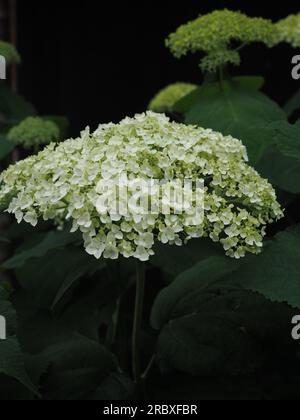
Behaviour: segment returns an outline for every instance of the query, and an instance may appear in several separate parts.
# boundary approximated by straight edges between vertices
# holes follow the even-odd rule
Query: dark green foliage
[[[231,79],[227,77],[209,81],[173,106],[174,115],[182,121],[214,129],[241,139],[247,147],[251,164],[276,187],[281,204],[286,207],[284,220],[269,229],[262,254],[236,261],[225,257],[222,248],[208,240],[194,240],[184,247],[156,246],[156,253],[146,268],[146,295],[141,335],[141,360],[143,369],[153,360],[141,390],[132,380],[131,345],[135,286],[135,264],[134,260],[99,261],[85,253],[79,235],[69,233],[69,228],[58,232],[50,223],[44,223],[35,229],[14,223],[0,236],[0,245],[8,257],[1,264],[0,307],[0,314],[7,319],[7,340],[0,341],[0,400],[133,400],[139,397],[156,400],[300,400],[300,343],[292,339],[292,318],[300,312],[300,123],[292,124],[286,119],[298,110],[298,93],[285,107],[285,112],[273,101],[260,92],[264,82],[261,77],[242,77]],[[33,107],[0,84],[0,159],[5,163],[13,149],[6,137],[7,129],[34,113]],[[68,122],[64,117],[42,117],[59,125],[62,140],[66,136]]]

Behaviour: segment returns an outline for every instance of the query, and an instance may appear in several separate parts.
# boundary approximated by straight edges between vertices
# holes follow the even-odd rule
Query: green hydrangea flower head
[[[183,83],[177,82],[179,83],[172,84],[163,89],[155,95],[155,97],[151,101],[148,108],[155,112],[159,112],[163,113],[168,112],[172,112],[174,105],[180,100],[197,89],[198,87],[197,85],[188,83]]]
[[[4,57],[6,61],[7,64],[18,64],[21,62],[21,58],[18,52],[14,46],[10,43],[4,41],[0,41],[0,55]]]
[[[295,48],[296,48],[300,47],[300,13],[295,15],[291,15],[286,18],[279,21],[276,25],[277,28],[279,33],[279,41],[282,42],[286,42],[290,44]]]
[[[24,221],[36,227],[39,219],[53,220],[60,225],[68,221],[72,222],[72,232],[81,231],[86,252],[98,258],[116,259],[121,255],[127,258],[133,257],[146,262],[154,253],[153,248],[156,241],[166,244],[181,246],[191,239],[206,237],[221,243],[228,257],[241,258],[248,252],[256,254],[261,251],[267,224],[279,219],[284,216],[272,186],[249,165],[246,149],[239,140],[213,131],[172,122],[163,114],[150,112],[125,119],[118,124],[103,124],[93,133],[87,128],[79,138],[48,146],[41,152],[11,166],[0,175],[0,203],[9,198],[10,203],[6,210],[15,216],[18,222]],[[153,180],[162,181],[162,186],[177,186],[177,180],[187,179],[192,180],[204,179],[204,217],[199,217],[198,210],[184,204],[182,211],[178,211],[180,203],[174,187],[175,194],[167,195],[158,188],[152,196],[155,205],[151,211],[142,213],[137,202],[149,197],[148,185],[153,184]],[[107,187],[107,182],[117,182],[123,187],[116,191]],[[136,190],[136,180],[143,180],[147,185]],[[192,203],[197,199],[193,188],[188,193]],[[166,206],[173,210],[169,213],[158,210]]]
[[[40,146],[46,145],[52,142],[58,142],[60,135],[60,131],[58,127],[54,122],[43,119],[39,117],[28,117],[19,124],[11,129],[8,134],[8,139],[17,145],[20,145],[27,149],[33,148],[36,149]]]
[[[261,18],[252,18],[240,12],[226,10],[218,10],[198,18],[178,28],[177,31],[169,36],[166,43],[175,57],[180,58],[190,53],[194,53],[201,52],[205,54],[205,58],[201,63],[201,67],[203,71],[215,72],[220,67],[230,64],[238,65],[240,61],[239,49],[243,46],[256,42],[262,43],[269,47],[275,46],[276,42],[277,30],[274,24],[269,20]]]

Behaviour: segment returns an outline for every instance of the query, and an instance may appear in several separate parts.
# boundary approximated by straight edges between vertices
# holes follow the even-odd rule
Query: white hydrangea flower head
[[[38,154],[30,157],[8,168],[0,177],[0,201],[8,212],[14,214],[18,222],[25,221],[36,227],[39,219],[53,220],[59,225],[71,220],[73,225],[72,231],[81,231],[86,252],[98,258],[116,259],[121,255],[127,258],[133,257],[146,262],[154,253],[155,242],[180,246],[193,238],[207,237],[222,244],[228,256],[241,259],[247,252],[260,253],[267,224],[280,219],[283,214],[272,186],[248,165],[246,149],[240,141],[213,131],[172,122],[163,114],[149,112],[125,119],[118,124],[103,124],[92,134],[87,128],[79,138],[68,140],[60,144],[51,144]],[[136,178],[147,181],[167,179],[171,181],[187,179],[204,179],[205,213],[201,220],[185,211],[169,214],[155,212],[141,214],[134,198],[137,193],[135,187]],[[128,189],[128,196],[121,191],[111,200],[111,191],[104,188],[106,181],[117,179]],[[166,198],[163,194],[152,193],[159,209]],[[113,200],[117,201],[119,213],[114,212],[110,204]],[[176,209],[175,198],[171,204]]]

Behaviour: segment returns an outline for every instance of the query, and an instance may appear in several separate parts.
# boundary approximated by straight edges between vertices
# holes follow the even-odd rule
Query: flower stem
[[[134,379],[136,384],[140,384],[142,380],[142,373],[140,355],[140,341],[142,321],[143,311],[144,298],[145,284],[145,264],[137,260],[136,265],[136,295],[135,306],[134,321],[132,341],[132,362]]]

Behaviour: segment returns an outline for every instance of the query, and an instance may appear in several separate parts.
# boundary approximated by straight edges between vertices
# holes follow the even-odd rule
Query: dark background
[[[23,64],[19,71],[19,81],[20,91],[35,104],[40,114],[59,114],[68,116],[71,121],[71,135],[77,135],[87,124],[95,128],[98,123],[112,121],[116,122],[125,116],[144,111],[150,98],[161,88],[170,83],[177,81],[187,81],[200,83],[202,78],[198,64],[199,60],[196,56],[177,61],[164,46],[164,39],[180,25],[195,18],[200,14],[224,7],[243,11],[252,16],[261,16],[277,20],[300,10],[295,1],[253,3],[249,1],[209,1],[204,2],[189,0],[183,2],[165,1],[137,2],[111,2],[91,0],[73,2],[58,0],[46,1],[18,0],[18,47],[23,58]],[[287,46],[281,46],[269,51],[262,47],[254,46],[245,51],[241,74],[263,74],[268,81],[264,91],[282,104],[295,91],[299,88],[300,82],[293,81],[291,77],[291,58],[296,52]]]

